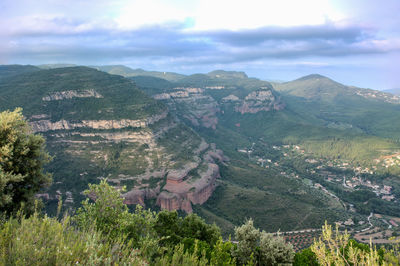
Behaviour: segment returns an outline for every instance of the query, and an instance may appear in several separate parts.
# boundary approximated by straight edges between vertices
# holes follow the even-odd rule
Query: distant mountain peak
[[[329,79],[328,77],[318,74],[311,74],[306,76],[305,76],[298,79],[296,80],[303,80],[318,79]]]

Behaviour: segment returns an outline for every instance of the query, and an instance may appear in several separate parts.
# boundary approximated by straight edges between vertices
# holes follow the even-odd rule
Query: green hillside
[[[19,74],[33,72],[40,70],[39,68],[31,65],[0,65],[0,80],[8,78]]]
[[[288,106],[295,112],[304,116],[312,117],[318,119],[323,125],[331,128],[348,129],[362,133],[387,138],[400,139],[400,123],[400,101],[395,97],[383,92],[346,86],[333,81],[325,77],[317,75],[312,75],[293,81],[281,84],[277,84],[273,87],[281,92],[284,99]]]
[[[0,105],[2,109],[11,109],[16,106],[23,106],[25,116],[39,115],[44,113],[50,116],[50,120],[55,121],[61,119],[115,119],[122,118],[139,119],[158,112],[162,111],[163,106],[149,98],[141,91],[136,88],[133,83],[119,76],[106,74],[106,73],[85,67],[69,67],[67,68],[59,68],[28,73],[12,77],[0,83]],[[49,97],[53,93],[61,91],[74,91],[81,92],[94,89],[100,96],[100,98],[86,97],[76,97],[72,98],[67,101],[43,101],[43,97]],[[112,107],[112,111],[106,111]]]

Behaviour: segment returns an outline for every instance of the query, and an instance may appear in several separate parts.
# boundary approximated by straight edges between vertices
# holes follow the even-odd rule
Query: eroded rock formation
[[[284,108],[285,106],[281,100],[273,94],[271,90],[258,90],[248,94],[245,98],[240,104],[235,107],[235,111],[242,113],[240,114],[251,113],[257,113],[261,111],[280,110]]]
[[[52,122],[49,120],[43,120],[31,121],[30,124],[34,132],[42,132],[58,130],[70,130],[80,128],[103,129],[119,129],[131,127],[136,128],[143,128],[148,126],[164,118],[168,115],[168,112],[164,112],[161,114],[152,116],[146,119],[140,120],[120,119],[122,120],[83,120],[78,122],[74,122],[63,120]]]
[[[88,89],[90,90],[75,90],[61,91],[50,93],[49,95],[42,98],[43,101],[48,101],[59,100],[77,98],[87,98],[91,97],[98,98],[104,98],[101,94],[97,92],[93,89]]]

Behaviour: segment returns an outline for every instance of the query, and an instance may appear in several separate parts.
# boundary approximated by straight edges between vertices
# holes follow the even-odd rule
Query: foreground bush
[[[58,221],[56,218],[40,217],[37,213],[28,218],[23,217],[11,218],[2,225],[0,231],[0,265],[70,265],[74,264],[93,265],[113,265],[117,264],[142,265],[146,265],[145,261],[138,256],[138,251],[133,248],[131,241],[127,241],[122,237],[111,240],[103,236],[103,234],[93,229],[89,230],[78,230],[70,225],[70,217],[66,216],[62,221]]]
[[[71,217],[67,215],[61,220],[40,215],[36,212],[29,218],[21,215],[0,222],[0,265],[70,265],[74,264],[89,265],[213,265],[221,266],[240,265],[275,265],[292,262],[294,254],[292,247],[286,244],[283,239],[254,228],[252,219],[242,226],[235,229],[235,234],[238,244],[222,240],[219,228],[215,225],[209,225],[197,215],[191,214],[183,218],[175,212],[162,211],[158,213],[144,210],[139,205],[134,212],[129,212],[121,197],[120,192],[103,180],[97,185],[91,185],[85,193],[91,197],[93,201],[85,200],[75,216]]]
[[[316,240],[311,247],[312,252],[314,253],[320,265],[400,265],[400,255],[398,247],[398,243],[394,245],[389,249],[387,250],[383,248],[377,250],[377,248],[371,244],[369,245],[359,243],[354,240],[350,239],[350,235],[346,233],[340,233],[337,227],[335,231],[332,230],[332,226],[325,223],[322,229],[322,235],[319,240]]]
[[[240,227],[235,228],[235,237],[238,242],[237,248],[231,251],[239,263],[243,264],[264,265],[292,264],[294,258],[294,254],[293,248],[290,244],[286,244],[282,237],[275,237],[271,234],[265,232],[255,228],[251,219]]]

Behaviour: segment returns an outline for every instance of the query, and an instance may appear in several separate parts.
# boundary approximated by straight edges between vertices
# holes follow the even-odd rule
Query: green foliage
[[[274,265],[291,263],[293,262],[294,254],[293,248],[291,244],[286,244],[284,239],[279,236],[274,236],[262,230],[260,238],[260,244],[259,248],[260,252],[260,258],[259,265]]]
[[[20,74],[7,79],[0,83],[0,108],[5,109],[12,109],[18,106],[24,107],[24,115],[29,117],[33,115],[44,114],[48,115],[53,122],[63,119],[71,121],[86,120],[123,119],[142,119],[148,116],[162,112],[165,108],[162,104],[146,96],[143,92],[136,88],[133,82],[120,76],[112,75],[89,68],[85,67],[69,67],[37,71],[29,73]],[[98,98],[76,98],[54,101],[44,101],[41,99],[55,92],[72,90],[77,91],[95,89],[96,92],[104,97]]]
[[[399,144],[396,142],[375,137],[355,137],[353,138],[333,138],[325,140],[321,140],[305,141],[302,145],[306,151],[312,154],[316,157],[331,159],[344,159],[360,165],[371,165],[372,160],[379,158],[382,154],[382,150],[389,151],[395,151],[400,148]]]
[[[157,261],[156,261],[155,265],[159,265],[162,266],[167,265],[171,265],[198,266],[209,265],[208,261],[204,254],[200,256],[196,255],[198,254],[197,249],[198,245],[196,244],[193,252],[185,251],[184,246],[185,245],[181,244],[176,246],[172,250]]]
[[[315,254],[311,249],[312,248],[307,248],[295,254],[293,264],[295,266],[319,266],[318,261]]]
[[[399,240],[395,241],[394,244],[388,245],[386,248],[382,247],[378,250],[375,246],[361,243],[349,238],[351,236],[345,232],[339,232],[338,228],[333,232],[332,227],[326,223],[325,224],[322,229],[322,235],[319,240],[314,240],[313,245],[309,248],[305,249],[300,252],[296,253],[293,265],[365,265],[399,265],[400,263]]]
[[[236,265],[236,259],[232,258],[231,251],[235,248],[233,243],[230,240],[225,242],[221,239],[223,238],[221,236],[220,238],[216,243],[214,246],[213,250],[211,252],[210,264],[212,265],[221,266]]]
[[[0,211],[8,213],[12,213],[22,208],[28,213],[33,212],[34,195],[42,189],[51,183],[51,175],[43,172],[43,165],[50,161],[50,157],[45,150],[45,143],[42,136],[32,134],[30,129],[22,114],[22,109],[16,109],[13,112],[7,111],[0,113]]]
[[[0,81],[2,81],[2,80],[19,74],[24,73],[39,71],[40,69],[37,67],[30,65],[0,65]]]
[[[78,226],[84,230],[88,230],[93,227],[109,239],[117,239],[122,236],[129,240],[132,246],[136,248],[140,248],[140,254],[149,260],[154,261],[160,258],[164,252],[168,253],[160,259],[164,262],[171,260],[171,263],[180,256],[183,256],[182,260],[200,258],[204,257],[207,261],[225,258],[230,262],[227,252],[231,246],[217,241],[222,241],[219,228],[215,225],[209,225],[205,223],[203,219],[194,214],[190,214],[184,218],[178,216],[178,212],[161,211],[157,215],[152,212],[143,210],[141,206],[137,206],[134,212],[130,213],[127,207],[123,202],[120,192],[108,184],[106,180],[102,180],[99,185],[90,185],[85,194],[94,199],[94,202],[84,201],[73,220]],[[184,253],[180,254],[179,244],[184,246]],[[213,248],[215,244],[219,248],[215,250]]]
[[[322,235],[319,240],[316,240],[311,247],[311,249],[315,254],[318,260],[321,265],[333,265],[331,264],[340,265],[379,265],[381,260],[376,248],[371,245],[367,248],[363,245],[360,245],[354,241],[349,241],[349,234],[339,232],[337,227],[334,233],[331,226],[326,223],[325,224],[322,229]]]
[[[203,241],[213,247],[221,236],[220,230],[215,224],[211,225],[207,224],[202,218],[195,214],[188,214],[182,221],[180,227],[181,232],[182,236],[194,238]]]
[[[240,227],[235,228],[235,239],[238,241],[237,248],[232,251],[233,256],[236,257],[238,262],[242,264],[248,263],[251,255],[254,255],[259,244],[260,235],[260,231],[254,227],[252,220],[250,218],[245,224]]]
[[[154,228],[158,235],[161,239],[160,241],[163,245],[168,246],[175,245],[182,241],[186,238],[196,239],[202,241],[206,243],[210,246],[212,246],[217,242],[221,235],[220,230],[215,224],[213,225],[206,224],[205,221],[195,214],[190,214],[183,218],[179,217],[176,211],[168,212],[170,211],[162,211],[158,213]]]
[[[70,216],[65,216],[60,222],[55,218],[50,218],[46,216],[42,218],[36,213],[28,218],[25,217],[11,218],[0,226],[0,265],[70,265],[74,264],[89,265],[114,265],[118,264],[123,265],[142,265],[146,262],[138,256],[138,251],[133,248],[132,243],[128,241],[121,235],[111,241],[109,238],[104,237],[102,233],[92,228],[85,230],[76,230],[70,223]]]
[[[120,196],[120,192],[108,184],[106,180],[102,180],[99,185],[90,184],[88,190],[84,191],[84,194],[95,199],[94,203],[89,202],[89,198],[82,202],[82,207],[78,209],[77,214],[75,218],[78,225],[83,228],[89,228],[94,225],[91,223],[95,222],[95,228],[100,231],[107,233],[105,234],[119,235],[124,230],[121,226],[122,221],[128,212],[128,208],[123,202],[123,200]]]
[[[133,240],[134,245],[140,246],[142,240],[147,240],[155,235],[153,228],[153,225],[155,221],[155,214],[150,211],[145,211],[138,205],[134,213],[130,213],[127,206],[123,202],[120,192],[108,184],[106,180],[102,180],[98,185],[89,184],[89,189],[83,192],[95,200],[92,204],[87,198],[82,204],[82,207],[78,209],[77,214],[74,219],[78,226],[85,229],[93,227],[112,238],[118,237],[123,235]]]
[[[182,237],[180,235],[179,221],[181,220],[176,211],[170,212],[166,211],[162,211],[158,213],[154,228],[160,238],[160,243],[163,245],[175,245],[181,241]]]
[[[294,253],[292,246],[290,244],[286,244],[283,238],[279,236],[275,237],[264,231],[261,232],[255,228],[251,219],[242,226],[235,228],[235,237],[238,242],[237,248],[232,250],[233,255],[240,264],[252,264],[254,263],[258,265],[274,265],[287,263],[293,263]]]

